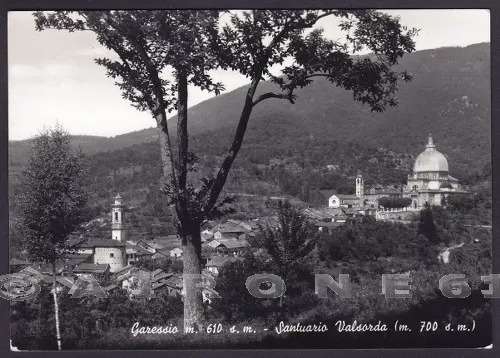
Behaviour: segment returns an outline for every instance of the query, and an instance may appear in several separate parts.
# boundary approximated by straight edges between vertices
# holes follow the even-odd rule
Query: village
[[[111,237],[87,238],[83,235],[77,239],[73,239],[76,249],[68,253],[56,265],[57,282],[60,287],[71,288],[77,278],[90,274],[96,277],[106,277],[104,290],[108,292],[119,288],[127,290],[130,297],[142,297],[144,293],[140,278],[145,277],[149,279],[152,294],[164,290],[169,296],[183,296],[182,262],[183,254],[180,236],[170,235],[138,240],[129,237],[126,219],[127,206],[118,193],[111,205]],[[362,175],[358,174],[355,179],[356,195],[339,194],[332,190],[321,191],[325,198],[324,206],[318,208],[306,207],[302,209],[303,213],[319,232],[328,233],[334,228],[343,225],[349,220],[355,220],[365,216],[372,216],[379,220],[399,221],[405,224],[429,202],[433,205],[444,205],[446,196],[457,193],[467,193],[454,177],[448,176],[448,164],[446,158],[436,150],[430,135],[425,150],[416,158],[413,173],[408,175],[408,184],[400,190],[389,187],[365,189]],[[243,259],[246,254],[265,257],[266,253],[262,248],[251,246],[263,228],[277,229],[280,224],[277,214],[271,216],[246,220],[229,219],[219,222],[209,222],[201,233],[203,274],[216,279],[222,267],[229,262]],[[52,285],[52,266],[32,263],[14,257],[10,263],[13,270],[30,276],[47,285]],[[269,197],[270,206],[286,199],[279,197]],[[203,294],[204,300],[210,303],[212,293],[207,288]],[[161,267],[168,267],[167,271]]]

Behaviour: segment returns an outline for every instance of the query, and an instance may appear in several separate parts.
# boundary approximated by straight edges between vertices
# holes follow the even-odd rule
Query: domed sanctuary
[[[417,156],[413,169],[413,173],[408,175],[407,185],[403,189],[403,196],[412,199],[411,209],[420,210],[427,201],[431,205],[442,205],[445,198],[449,195],[457,193],[468,193],[462,187],[457,179],[449,175],[449,169],[448,162],[444,155],[438,151],[433,143],[432,135],[429,135],[428,142],[424,151]]]

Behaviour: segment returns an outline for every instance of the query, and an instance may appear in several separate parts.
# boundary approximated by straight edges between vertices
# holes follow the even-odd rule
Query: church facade
[[[433,142],[432,135],[429,135],[427,144],[424,151],[419,154],[414,164],[413,173],[408,175],[407,183],[403,188],[401,196],[412,199],[411,206],[411,210],[421,210],[427,201],[431,205],[440,206],[445,204],[445,199],[450,195],[461,193],[468,193],[463,188],[457,179],[449,175],[449,169],[448,162],[445,156],[437,150]]]

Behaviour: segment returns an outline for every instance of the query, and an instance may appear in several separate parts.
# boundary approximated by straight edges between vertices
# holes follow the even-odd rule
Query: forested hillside
[[[462,48],[443,48],[421,51],[405,56],[399,65],[414,76],[412,83],[402,83],[398,95],[400,102],[398,108],[389,108],[385,113],[371,113],[369,109],[351,100],[349,93],[320,80],[297,92],[298,97],[295,106],[280,100],[262,102],[254,109],[245,143],[250,145],[257,139],[261,146],[283,151],[281,146],[275,147],[276,141],[283,143],[289,151],[301,151],[300,143],[311,140],[311,146],[343,144],[351,142],[374,148],[382,147],[400,153],[416,155],[421,151],[429,131],[433,134],[439,150],[449,157],[452,172],[461,177],[473,171],[481,171],[490,160],[491,131],[490,74],[490,43],[481,43]],[[209,145],[224,151],[230,144],[224,137],[232,133],[238,118],[246,86],[201,103],[191,108],[189,112],[190,129],[192,134],[213,138]],[[112,150],[156,140],[156,129],[151,128],[110,138],[85,136],[76,136],[75,141],[87,154]],[[22,162],[28,141],[16,141],[9,144],[11,164]],[[263,82],[260,91],[267,92],[273,87],[269,82]],[[175,118],[171,119],[171,127],[175,127]]]
[[[400,101],[399,106],[378,114],[353,101],[350,94],[323,81],[319,81],[299,92],[295,106],[280,100],[271,100],[260,103],[253,112],[242,148],[225,192],[247,194],[239,206],[240,215],[253,216],[263,210],[262,197],[274,195],[290,195],[315,205],[324,202],[318,191],[324,189],[335,189],[341,193],[354,193],[354,177],[359,170],[364,176],[366,185],[401,185],[412,168],[415,156],[424,149],[428,133],[432,132],[437,149],[447,156],[451,174],[467,184],[489,178],[491,171],[490,55],[489,42],[461,48],[443,48],[416,52],[403,58],[400,65],[414,75],[414,81],[402,84],[398,96]],[[162,217],[168,216],[159,193],[160,164],[156,130],[152,128],[111,138],[84,136],[74,136],[74,142],[88,154],[91,166],[90,185],[96,215],[108,213],[110,198],[120,192],[130,205],[138,208],[131,215],[138,230],[149,220],[152,234]],[[199,104],[190,109],[191,149],[200,159],[193,177],[197,179],[212,172],[231,143],[246,87],[241,88]],[[15,174],[21,166],[26,155],[29,141],[9,142],[11,198],[15,195]],[[262,92],[271,90],[271,84],[265,81],[260,88]],[[174,133],[175,117],[170,122]]]

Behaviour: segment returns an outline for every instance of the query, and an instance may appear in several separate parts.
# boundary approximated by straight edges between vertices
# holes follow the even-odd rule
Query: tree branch
[[[252,104],[253,107],[260,102],[270,98],[285,99],[289,101],[290,103],[294,104],[294,100],[292,92],[291,91],[287,93],[276,93],[270,92],[260,95]]]
[[[153,89],[156,99],[156,107],[153,111],[158,127],[164,134],[166,143],[164,143],[166,148],[161,147],[167,157],[164,159],[170,163],[163,162],[164,166],[168,165],[170,170],[164,167],[164,175],[171,180],[169,184],[171,185],[176,199],[178,198],[178,188],[174,162],[170,139],[168,131],[167,119],[163,94],[163,90],[158,70],[157,69],[141,43],[135,38],[134,34],[131,34],[114,21],[109,13],[105,13],[105,19],[107,23],[119,33],[126,38],[137,51],[146,68],[153,83]]]
[[[203,206],[203,213],[206,217],[213,208],[216,203],[228,176],[231,167],[241,147],[248,123],[254,105],[268,98],[285,98],[293,103],[293,87],[286,96],[273,93],[261,95],[254,103],[253,99],[254,95],[263,73],[272,54],[273,49],[277,47],[282,38],[291,31],[301,28],[307,28],[312,26],[320,19],[334,13],[334,11],[325,11],[325,13],[318,16],[313,20],[300,26],[290,26],[289,22],[285,21],[283,27],[271,41],[264,51],[264,56],[256,68],[258,69],[254,74],[252,82],[248,90],[245,102],[231,147],[222,164],[213,182],[209,191],[208,197]]]

